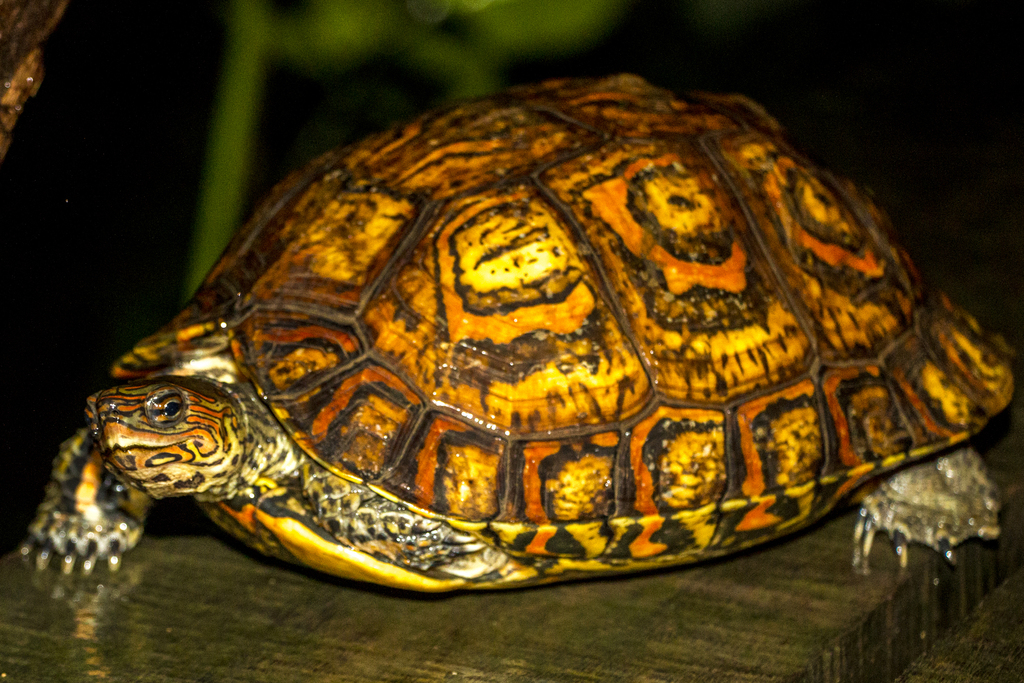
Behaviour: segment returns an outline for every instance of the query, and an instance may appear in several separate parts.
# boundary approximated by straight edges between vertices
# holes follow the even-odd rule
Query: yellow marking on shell
[[[887,469],[895,466],[907,459],[907,454],[901,454],[886,458],[881,461],[881,469]],[[927,447],[927,453],[934,452],[935,448],[934,446]]]
[[[459,215],[447,222],[436,238],[438,265],[450,341],[455,342],[464,339],[488,339],[497,344],[506,344],[521,335],[542,330],[558,334],[567,334],[578,330],[594,309],[595,301],[590,289],[579,281],[585,269],[566,230],[547,207],[523,189],[513,193],[470,203]],[[490,309],[503,304],[519,305],[512,312],[500,313]],[[571,292],[562,301],[555,300],[566,291]]]
[[[972,363],[972,372],[968,374],[981,380],[988,390],[1001,397],[1012,392],[1013,378],[1010,365],[1004,362],[989,363],[986,358],[986,352],[960,331],[954,329],[952,333],[954,344],[966,354]]]
[[[724,447],[724,430],[719,428],[708,432],[682,432],[669,443],[659,463],[660,475],[659,482],[661,499],[673,508],[693,508],[718,498],[724,490],[726,482]]]
[[[847,471],[845,475],[849,478],[857,478],[867,474],[874,470],[876,467],[876,463],[868,462]],[[824,478],[821,479],[822,483],[827,483]],[[884,465],[885,461],[883,461],[883,467]]]
[[[721,502],[719,507],[722,512],[731,512],[745,507],[749,504],[751,499],[745,498],[733,498]]]
[[[733,330],[721,330],[710,334],[697,332],[675,333],[668,331],[658,335],[653,320],[646,319],[646,309],[640,315],[641,322],[646,325],[646,336],[652,343],[651,354],[662,359],[656,362],[660,388],[668,395],[683,399],[703,399],[708,395],[722,400],[734,397],[775,380],[785,379],[801,369],[810,346],[808,340],[799,331],[795,317],[776,299],[769,305],[765,325],[753,325]],[[749,360],[748,352],[764,351],[765,365]],[[727,378],[727,390],[723,393],[719,388],[719,377]],[[631,306],[632,310],[639,312],[639,306]],[[676,354],[670,363],[665,360]]]
[[[212,336],[221,331],[222,321],[214,320],[189,325],[169,332],[159,332],[143,339],[129,352],[120,357],[113,365],[110,373],[116,378],[129,378],[142,376],[158,368],[164,367],[175,360],[174,356],[176,352],[188,351],[195,348],[194,340]]]
[[[620,438],[619,432],[614,431],[609,431],[592,435],[588,439],[589,443],[601,447],[614,447],[618,445]]]
[[[438,367],[443,362],[439,357],[437,342],[439,334],[436,323],[438,312],[436,283],[426,274],[434,269],[433,260],[419,265],[410,264],[400,270],[391,285],[368,306],[364,316],[366,323],[375,337],[374,346],[382,352],[399,361],[410,377],[429,393]],[[414,321],[403,320],[411,311],[415,316]]]
[[[671,177],[656,173],[642,183],[648,209],[658,218],[661,225],[678,235],[698,239],[704,232],[722,230],[722,220],[712,197],[705,192],[696,176],[686,175],[679,177]],[[685,197],[685,203],[678,200]]]
[[[465,363],[454,360],[451,345],[436,345],[433,327],[425,314],[418,327],[409,330],[401,323],[392,324],[396,308],[395,301],[385,297],[367,311],[367,321],[377,334],[376,345],[381,351],[397,359],[422,389],[436,400],[500,428],[510,429],[515,413],[522,424],[535,419],[536,429],[552,429],[578,424],[594,424],[632,415],[644,406],[650,388],[639,358],[629,350],[627,343],[617,331],[611,318],[602,319],[603,333],[612,334],[619,345],[601,349],[596,367],[589,367],[577,358],[594,354],[594,343],[588,339],[567,340],[561,343],[565,355],[553,358],[515,383],[495,379],[495,375],[488,373],[489,385],[484,394],[475,383],[467,381]],[[622,392],[626,394],[622,401],[622,415],[616,415]],[[633,379],[629,386],[622,386],[625,378]],[[441,371],[441,382],[436,379],[438,367]]]
[[[644,515],[640,517],[613,517],[608,520],[608,526],[611,530],[612,540],[615,547],[621,546],[624,538],[639,527],[640,531],[636,537],[631,541],[628,550],[631,557],[639,559],[654,557],[664,553],[669,547],[663,543],[652,543],[649,537],[665,523],[665,518],[661,515]]]
[[[507,548],[512,547],[515,543],[517,538],[524,534],[532,534],[537,528],[535,525],[510,522],[491,521],[488,525],[490,529],[498,538],[499,544]]]
[[[487,521],[474,521],[455,518],[446,519],[450,525],[458,530],[470,532],[478,532],[487,529],[490,523]]]
[[[592,296],[589,286],[581,281],[560,305],[570,304],[582,311],[596,310],[586,326],[586,335],[563,338],[540,328],[531,333],[552,346],[536,363],[513,367],[503,364],[491,353],[480,351],[472,341],[449,343],[438,325],[438,300],[456,296],[453,288],[441,288],[430,274],[438,270],[433,249],[422,247],[396,276],[391,286],[369,305],[364,315],[377,349],[398,363],[414,383],[437,403],[450,406],[492,428],[508,430],[517,422],[529,430],[553,429],[579,424],[595,424],[624,418],[643,408],[651,390],[641,361],[632,350],[605,304]],[[573,316],[548,312],[554,321],[549,324],[525,316],[509,328],[495,316],[481,317],[483,329],[490,329],[498,339],[519,336],[527,325],[574,327]],[[507,315],[515,317],[528,309],[541,309],[544,305],[522,307]],[[449,325],[453,319],[451,307],[446,306]],[[471,334],[486,337],[483,332],[475,331]],[[586,299],[576,303],[576,295]]]
[[[345,459],[361,471],[379,473],[384,465],[388,450],[388,442],[399,433],[408,416],[406,410],[375,394],[367,394],[359,404],[350,412],[346,423],[338,428],[339,434],[343,436],[350,435],[345,451],[331,454],[335,459]],[[326,433],[314,433],[314,438],[326,438]]]
[[[474,222],[456,219],[452,221],[452,227],[439,235],[439,243],[449,243],[456,253],[457,283],[481,294],[503,289],[518,290],[545,285],[546,292],[536,292],[531,298],[540,298],[566,290],[584,269],[569,236],[554,217],[539,203],[527,203],[518,214],[509,212],[495,213]],[[502,203],[527,200],[529,196],[525,192],[501,198]],[[446,266],[445,254],[440,254],[442,267]],[[480,213],[476,206],[472,206],[474,217]]]
[[[617,563],[611,566],[602,560],[592,559],[559,558],[549,567],[545,567],[545,576],[557,577],[562,574],[573,572],[589,573],[590,575],[613,572],[629,571],[629,567],[636,569],[649,565],[649,563]]]
[[[778,524],[779,530],[802,526],[808,517],[813,511],[812,507],[815,497],[815,488],[816,482],[810,481],[804,484],[786,489],[784,493],[786,497],[790,498],[796,502],[798,507],[799,513],[793,517],[785,519]]]
[[[897,287],[884,285],[885,261],[876,255],[876,247],[868,232],[845,208],[842,201],[814,177],[808,169],[764,141],[726,141],[723,150],[729,160],[741,169],[753,171],[754,181],[760,184],[760,201],[755,202],[770,251],[792,289],[800,296],[821,332],[828,347],[822,350],[826,358],[845,358],[853,352],[874,351],[883,343],[891,340],[907,326],[912,308],[912,301]],[[856,291],[849,295],[832,288],[819,274],[811,257],[832,268],[838,277],[848,280],[852,270],[863,282],[851,282]],[[827,210],[821,202],[826,196],[831,206]],[[801,224],[801,212],[809,225]],[[878,283],[884,283],[879,288],[867,289]]]
[[[616,333],[617,340],[623,345],[608,352],[602,349],[596,366],[589,366],[577,360],[594,349],[592,340],[582,339],[566,342],[565,346],[576,351],[565,355],[568,366],[560,366],[560,359],[554,359],[516,383],[492,381],[486,396],[481,397],[478,387],[462,384],[449,393],[452,406],[463,408],[479,405],[483,415],[503,427],[511,426],[513,412],[518,413],[521,422],[529,425],[532,415],[537,419],[532,428],[536,430],[552,429],[579,424],[596,424],[630,416],[646,405],[650,387],[639,359],[631,352],[626,341]],[[609,318],[607,328],[614,324]]]
[[[921,367],[919,376],[922,386],[929,396],[939,402],[945,422],[957,425],[966,425],[972,421],[972,412],[973,402],[951,381],[949,377],[932,362],[928,361]]]
[[[584,549],[585,558],[600,556],[608,546],[608,538],[601,533],[604,526],[604,521],[599,521],[566,524],[564,528]]]
[[[338,361],[337,354],[315,348],[301,347],[295,349],[275,363],[268,371],[268,375],[276,388],[280,390],[290,386],[303,377],[312,372],[336,365]]]
[[[661,269],[669,291],[678,296],[698,285],[734,292],[742,292],[746,286],[745,272],[746,254],[738,244],[734,242],[731,257],[721,264],[707,264],[682,260],[674,257],[651,237],[634,219],[628,209],[627,203],[628,185],[624,178],[614,178],[583,192],[583,196],[600,216],[622,239],[627,249],[635,255],[647,260]]]
[[[460,296],[447,288],[442,289],[442,295],[445,306],[450,340],[457,341],[465,339],[489,340],[496,344],[506,344],[523,335],[543,330],[555,334],[568,334],[578,330],[595,307],[595,299],[589,288],[580,282],[563,301],[556,303],[546,303],[517,309],[510,313],[479,316],[465,310]]]
[[[218,331],[221,327],[221,321],[217,320],[213,320],[186,326],[175,331],[175,338],[179,345],[186,345],[194,339],[205,337]]]
[[[804,172],[799,172],[793,194],[794,198],[809,215],[812,220],[834,232],[838,232],[847,237],[858,235],[852,227],[838,203],[824,201],[824,197],[831,194],[818,179]],[[795,234],[795,238],[801,246],[811,251],[821,260],[833,267],[847,266],[855,269],[872,278],[879,278],[885,274],[884,262],[878,260],[871,248],[865,249],[865,255],[860,257],[841,246],[824,242],[808,232],[806,226]]]
[[[807,275],[802,292],[806,294],[808,306],[816,308],[820,311],[814,318],[820,323],[830,345],[836,349],[844,349],[859,346],[866,348],[872,348],[875,342],[882,338],[892,338],[905,326],[888,307],[869,301],[844,295],[831,289],[822,289],[816,280]],[[892,291],[903,309],[909,311],[910,303],[902,293],[897,290]],[[825,311],[836,311],[839,323]],[[851,321],[851,317],[856,318],[856,324]]]
[[[870,462],[851,469],[846,472],[846,481],[837,488],[831,495],[832,500],[838,500],[842,498],[852,490],[859,486],[866,479],[868,474],[879,468],[879,462]],[[825,485],[832,482],[826,482],[822,479],[821,483]]]
[[[774,456],[778,463],[775,484],[783,485],[801,483],[813,477],[822,457],[821,429],[817,412],[813,407],[797,405],[784,411],[779,415],[772,416],[767,411],[772,405],[784,400],[794,401],[806,397],[813,400],[815,390],[813,382],[805,380],[772,394],[750,400],[737,409],[737,421],[740,433],[740,444],[746,470],[742,486],[743,493],[749,496],[760,495],[771,482],[766,482],[764,468],[766,456]],[[762,415],[770,417],[766,424],[758,419]]]
[[[695,550],[703,549],[709,545],[713,539],[717,525],[718,515],[718,504],[712,503],[699,508],[679,511],[672,515],[672,519],[677,521],[694,536],[689,546]]]
[[[497,513],[498,505],[495,494],[498,489],[498,468],[502,462],[500,453],[491,452],[472,444],[456,444],[450,443],[445,445],[448,455],[442,478],[446,501],[452,515],[474,519],[481,519],[492,517]]]
[[[547,549],[547,542],[554,537],[558,530],[558,527],[554,525],[538,525],[533,536],[526,547],[524,552],[529,555],[556,555],[556,553]]]
[[[887,460],[883,461],[883,465],[891,460],[898,462],[904,459],[916,459],[927,456],[947,448],[958,444],[968,439],[970,435],[968,432],[959,432],[948,437],[942,440],[912,449],[906,454],[901,454]]]
[[[813,478],[817,465],[821,458],[820,451],[821,435],[817,411],[811,406],[805,406],[786,411],[771,424],[772,435],[769,446],[776,454],[778,462],[777,484],[784,486],[794,483],[798,484]]]
[[[410,221],[415,212],[415,206],[407,200],[394,198],[382,193],[344,194],[334,197],[319,208],[319,214],[311,220],[304,212],[309,204],[317,204],[327,191],[321,183],[312,186],[297,206],[293,217],[285,229],[294,230],[293,224],[303,226],[302,234],[296,240],[294,251],[308,259],[308,268],[319,276],[358,287],[363,285],[376,260],[394,235]]]
[[[662,515],[652,515],[633,519],[641,528],[640,534],[630,542],[629,547],[630,555],[635,558],[644,558],[662,554],[669,548],[666,544],[652,541],[651,537],[661,528],[665,520]]]
[[[656,143],[611,145],[545,172],[543,181],[573,207],[605,267],[611,285],[617,293],[661,391],[675,399],[719,402],[790,378],[804,369],[810,345],[798,322],[774,292],[762,265],[748,260],[741,234],[748,228],[741,208],[708,169],[707,158],[695,148],[684,160],[679,146]],[[662,245],[675,241],[677,251],[714,254],[717,264],[676,258]],[[682,296],[697,284],[712,291],[693,297]],[[743,324],[722,324],[723,317],[743,319]],[[642,258],[648,265],[634,266],[634,258]],[[638,218],[631,209],[642,209],[645,219]],[[609,178],[594,185],[594,178]]]
[[[734,528],[734,531],[756,531],[768,527],[772,527],[776,526],[783,521],[781,517],[767,511],[777,500],[777,496],[772,495],[765,497],[760,497],[752,498],[751,502],[755,504],[753,508],[749,510]]]
[[[805,495],[808,492],[814,489],[816,482],[812,480],[805,483],[787,488],[784,490],[784,494],[788,497],[793,498],[798,498]]]
[[[604,508],[612,489],[611,462],[608,458],[592,455],[586,455],[576,460],[566,461],[555,477],[545,482],[545,487],[551,497],[551,508],[555,519],[565,521],[586,519],[595,515],[595,507]]]
[[[639,526],[640,532],[630,543],[629,550],[631,557],[648,561],[659,561],[659,557],[680,558],[689,555],[698,555],[712,542],[717,523],[718,511],[718,504],[710,504],[694,509],[676,512],[670,517],[692,533],[692,538],[683,551],[665,552],[671,549],[665,544],[651,541],[651,536],[661,528],[666,518],[660,515],[648,515],[637,517],[612,517],[607,522],[612,534],[612,544],[617,547],[627,535],[636,531]],[[639,567],[645,565],[641,564],[629,566]]]
[[[949,361],[958,369],[961,375],[968,383],[981,390],[979,399],[981,406],[988,415],[993,415],[1003,409],[1012,398],[1014,382],[1010,363],[1002,356],[988,351],[977,344],[954,326],[951,331],[951,340],[943,330],[936,333],[936,338]],[[965,320],[967,326],[979,334],[977,321],[961,310],[960,314]],[[945,301],[947,307],[953,308],[952,302]],[[966,363],[957,350],[967,357]]]
[[[680,409],[663,406],[633,428],[630,444],[630,464],[633,474],[635,492],[634,507],[639,514],[653,514],[657,512],[655,500],[655,480],[644,459],[644,451],[656,453],[654,467],[659,473],[657,493],[663,501],[675,507],[684,506],[686,499],[690,501],[689,507],[695,507],[705,498],[717,497],[716,490],[719,483],[718,472],[725,472],[711,463],[705,463],[705,457],[712,457],[715,453],[724,458],[724,417],[721,412],[697,409]],[[681,433],[670,442],[666,438],[660,443],[652,443],[651,432],[661,424],[672,430],[673,424],[682,428]],[[708,469],[707,486],[689,478],[705,465]],[[688,491],[691,486],[696,487],[692,496]],[[692,424],[696,429],[687,429]]]

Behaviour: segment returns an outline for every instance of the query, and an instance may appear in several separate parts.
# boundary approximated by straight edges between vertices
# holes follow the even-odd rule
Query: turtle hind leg
[[[902,568],[907,566],[909,543],[918,543],[926,545],[941,553],[950,563],[955,563],[955,546],[970,538],[995,539],[999,536],[998,513],[1000,505],[997,487],[991,479],[979,454],[968,445],[928,462],[919,464],[900,471],[881,483],[879,487],[864,499],[854,533],[854,567],[863,574],[869,571],[868,560],[875,533],[881,530],[890,536]]]
[[[112,571],[119,568],[122,554],[132,548],[141,538],[143,523],[152,499],[142,493],[125,487],[105,468],[98,452],[94,449],[88,428],[82,428],[60,446],[45,495],[28,530],[28,536],[21,546],[21,556],[34,560],[37,569],[44,570],[55,556],[60,558],[62,571],[70,574],[77,564],[85,574],[90,574],[98,563],[105,561]]]

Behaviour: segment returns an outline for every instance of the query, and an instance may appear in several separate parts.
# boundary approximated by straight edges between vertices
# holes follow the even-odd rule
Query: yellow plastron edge
[[[438,579],[430,578],[376,559],[367,554],[340,544],[327,542],[297,520],[286,517],[274,517],[258,509],[254,512],[256,520],[276,537],[283,547],[305,566],[339,577],[409,590],[429,592],[444,592],[468,587],[465,579]]]

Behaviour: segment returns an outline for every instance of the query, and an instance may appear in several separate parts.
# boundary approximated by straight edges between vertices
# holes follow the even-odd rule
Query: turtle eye
[[[175,425],[184,418],[186,411],[186,400],[184,396],[179,390],[172,388],[165,388],[152,392],[147,398],[145,404],[146,417],[152,426],[167,427]]]

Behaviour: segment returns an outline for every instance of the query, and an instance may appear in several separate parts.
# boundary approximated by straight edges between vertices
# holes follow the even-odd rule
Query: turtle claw
[[[42,571],[47,568],[51,557],[51,551],[47,548],[43,548],[36,554],[35,561],[35,566],[38,571]]]
[[[956,560],[954,547],[968,538],[994,539],[999,535],[998,516],[999,504],[998,491],[988,476],[980,456],[971,447],[965,447],[937,459],[902,470],[880,484],[876,490],[864,498],[854,533],[854,567],[862,574],[868,573],[868,557],[875,532],[882,531],[890,535],[901,569],[908,566],[909,543],[916,543],[929,546],[938,552],[952,565]]]
[[[854,545],[853,566],[856,572],[866,576],[870,573],[869,558],[876,529],[871,517],[863,507],[859,512],[859,517],[854,530]]]
[[[133,546],[141,535],[141,525],[122,514],[108,515],[100,521],[93,522],[86,519],[84,515],[70,514],[54,510],[42,511],[29,530],[29,537],[21,547],[21,555],[28,561],[35,552],[35,568],[40,571],[46,570],[54,556],[60,557],[61,571],[65,574],[72,574],[78,566],[83,575],[90,575],[100,563],[105,562],[112,569],[119,568],[123,551]]]
[[[938,545],[937,549],[943,556],[950,565],[955,566],[956,564],[956,555],[955,550],[948,538],[939,538],[937,545]]]
[[[122,564],[121,561],[121,557],[120,553],[115,553],[110,555],[107,559],[108,568],[110,572],[115,572],[119,570]]]
[[[909,550],[908,545],[908,538],[903,532],[898,529],[892,532],[892,543],[894,552],[898,558],[901,569],[906,569],[908,565]]]

